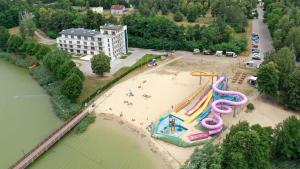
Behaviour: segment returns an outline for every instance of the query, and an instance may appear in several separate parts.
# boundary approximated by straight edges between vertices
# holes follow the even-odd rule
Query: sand
[[[151,123],[157,121],[161,116],[165,115],[170,111],[172,107],[179,103],[189,96],[199,88],[199,78],[190,75],[190,71],[194,69],[209,70],[220,74],[225,73],[230,79],[234,76],[236,72],[242,72],[250,75],[256,72],[252,70],[244,68],[243,63],[247,58],[233,59],[233,58],[209,56],[194,56],[190,53],[186,52],[179,52],[176,57],[170,61],[166,61],[166,63],[162,63],[157,67],[153,68],[119,83],[103,94],[95,101],[95,112],[98,114],[108,114],[116,116],[128,123],[136,127],[149,137],[151,146],[150,149],[155,149],[156,153],[160,154],[162,159],[173,168],[180,168],[193,152],[195,148],[182,148],[150,137],[150,133],[147,128]],[[242,84],[234,83],[230,84],[230,89],[243,92],[251,96],[250,100],[255,106],[255,111],[248,113],[241,109],[235,118],[233,115],[224,116],[224,123],[227,128],[243,120],[247,120],[250,124],[254,124],[258,123],[264,126],[270,126],[274,127],[275,125],[294,113],[289,111],[283,110],[282,108],[263,99],[259,96],[255,88],[247,84],[245,79]],[[229,130],[225,130],[218,139],[214,143],[220,143]]]

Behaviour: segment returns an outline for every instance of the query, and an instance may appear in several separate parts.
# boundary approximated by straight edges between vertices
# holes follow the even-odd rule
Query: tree
[[[270,155],[271,145],[270,147],[271,141],[271,128],[264,128],[258,125],[253,126],[249,126],[248,122],[241,122],[231,128],[230,133],[226,137],[222,145],[222,169],[249,169],[247,168],[255,169],[270,168]]]
[[[11,35],[9,39],[8,40],[7,45],[7,49],[10,53],[10,51],[15,52],[17,52],[19,48],[23,43],[24,40],[20,37],[16,35]]]
[[[0,36],[0,49],[6,49],[7,46],[7,42],[10,36],[10,35],[8,31],[5,27],[1,26],[0,27],[0,33],[1,31]]]
[[[93,71],[93,73],[97,74],[102,76],[104,72],[109,72],[110,70],[110,58],[103,53],[101,53],[99,54],[94,56],[91,61],[91,67]]]
[[[174,21],[178,22],[182,21],[184,16],[183,15],[180,11],[177,11],[174,16]]]
[[[62,85],[61,89],[61,93],[69,99],[74,102],[79,96],[80,95],[83,88],[83,84],[82,81],[79,76],[75,74],[71,74],[70,76],[66,78]]]
[[[284,89],[282,92],[283,97],[283,102],[287,107],[297,111],[300,111],[300,73],[300,69],[295,70],[292,74],[286,76],[288,77],[284,85]]]
[[[279,81],[279,72],[277,68],[277,65],[273,62],[269,62],[268,64],[262,65],[258,71],[257,76],[258,89],[260,92],[270,96],[277,96],[278,87]]]
[[[64,80],[67,76],[69,72],[72,68],[76,66],[74,62],[70,59],[71,60],[67,60],[61,65],[60,66],[58,72],[58,78],[62,80]]]
[[[194,8],[189,9],[186,18],[187,16],[187,20],[190,22],[195,22],[198,17],[199,13],[198,15],[198,11],[197,8],[193,7]]]
[[[264,63],[274,62],[276,64],[279,71],[279,86],[278,86],[280,90],[283,90],[283,85],[287,79],[288,75],[289,75],[293,72],[295,64],[294,54],[293,53],[289,48],[285,47],[275,52],[268,53],[266,56]]]
[[[274,129],[274,133],[272,145],[272,153],[274,158],[280,160],[299,159],[300,157],[300,120],[298,119],[294,116],[292,116],[277,125],[275,131]]]
[[[199,149],[197,147],[189,160],[185,162],[184,166],[180,169],[221,169],[221,156],[220,151],[215,145],[211,144],[206,144],[203,148]]]
[[[74,74],[78,75],[78,76],[83,82],[85,79],[85,77],[81,70],[77,67],[76,66],[72,68],[69,72],[67,76],[71,76],[69,75]]]
[[[19,18],[21,18],[20,23],[20,31],[21,35],[23,38],[27,36],[32,37],[34,36],[35,29],[36,29],[35,25],[32,19],[32,14],[26,12]]]
[[[290,32],[289,32],[287,37],[286,40],[286,45],[293,49],[295,51],[295,55],[296,55],[298,62],[300,59],[300,25],[299,27],[295,27],[291,28]]]

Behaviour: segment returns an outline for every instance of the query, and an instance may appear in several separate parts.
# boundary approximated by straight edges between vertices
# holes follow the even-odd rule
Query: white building
[[[95,55],[101,53],[99,52],[104,52],[107,56],[111,57],[112,60],[119,57],[128,52],[128,43],[127,26],[115,25],[107,24],[100,27],[100,32],[94,30],[90,30],[81,28],[73,28],[64,30],[60,32],[61,36],[57,38],[58,47],[71,53],[76,53],[86,55]]]
[[[90,7],[90,8],[93,12],[102,14],[103,12],[103,7]]]
[[[111,12],[111,14],[120,15],[124,14],[126,10],[125,6],[123,5],[112,5],[110,10]]]

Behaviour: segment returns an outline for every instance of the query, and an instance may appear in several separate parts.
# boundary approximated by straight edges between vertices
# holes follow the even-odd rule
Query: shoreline
[[[140,142],[146,147],[148,148],[148,149],[156,159],[154,160],[156,160],[160,159],[168,169],[179,169],[181,166],[180,162],[178,161],[167,151],[156,141],[159,141],[151,137],[151,133],[144,129],[140,127],[139,127],[123,118],[118,116],[114,114],[106,113],[97,113],[96,116],[96,122],[94,123],[97,123],[97,118],[101,118],[101,120],[106,120],[111,122],[111,125],[119,125],[117,126],[121,128],[127,132],[133,134],[137,139]]]

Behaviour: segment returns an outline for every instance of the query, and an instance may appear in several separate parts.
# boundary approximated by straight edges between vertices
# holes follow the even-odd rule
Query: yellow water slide
[[[205,109],[208,105],[210,101],[211,100],[213,95],[213,91],[212,90],[207,94],[206,99],[206,100],[200,108],[194,113],[189,117],[186,119],[185,120],[186,123],[190,123],[194,121]]]

